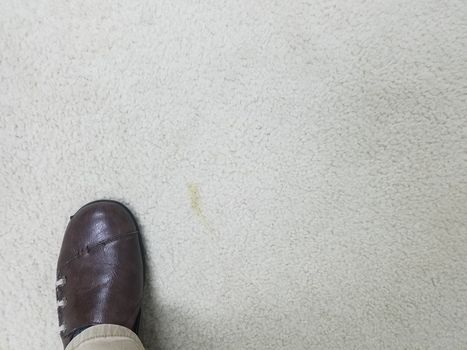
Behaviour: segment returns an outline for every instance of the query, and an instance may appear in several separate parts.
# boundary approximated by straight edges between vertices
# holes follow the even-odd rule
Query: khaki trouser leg
[[[128,328],[117,325],[106,324],[89,327],[75,337],[68,345],[65,350],[145,350],[137,335]]]

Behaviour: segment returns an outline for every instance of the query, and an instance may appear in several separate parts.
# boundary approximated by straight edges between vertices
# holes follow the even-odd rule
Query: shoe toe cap
[[[120,235],[138,231],[137,223],[129,210],[122,204],[114,201],[106,200],[101,200],[87,204],[81,208],[72,216],[65,232],[59,259],[58,264],[60,266],[70,259],[92,246],[108,240]]]

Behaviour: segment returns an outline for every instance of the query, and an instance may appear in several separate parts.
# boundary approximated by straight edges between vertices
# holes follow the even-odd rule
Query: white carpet
[[[0,3],[0,276],[0,349],[59,349],[54,288],[55,264],[68,216],[88,201],[106,197],[122,201],[134,211],[141,224],[149,256],[150,273],[142,338],[148,349],[467,349],[467,6],[465,1],[219,1],[31,1],[5,0]]]

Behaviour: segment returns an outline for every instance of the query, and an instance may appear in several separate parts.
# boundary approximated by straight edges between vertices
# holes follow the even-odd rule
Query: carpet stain
[[[206,216],[202,208],[201,201],[201,197],[199,187],[196,183],[188,183],[188,189],[191,202],[191,206],[193,210],[196,215],[200,220],[205,229],[211,234],[217,236],[217,232],[216,231]]]
[[[201,217],[204,216],[203,212],[201,208],[201,201],[199,189],[198,185],[193,183],[189,183],[188,186],[191,202],[191,206],[197,216]]]

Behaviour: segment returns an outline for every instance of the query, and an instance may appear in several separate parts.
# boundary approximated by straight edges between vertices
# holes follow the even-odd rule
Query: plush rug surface
[[[88,201],[106,197],[124,202],[137,216],[144,236],[149,266],[142,335],[148,350],[163,349],[463,349],[467,348],[467,6],[465,1],[326,1],[106,1],[33,1],[3,0],[0,7],[0,349],[60,349],[55,301],[55,264],[68,217]]]

